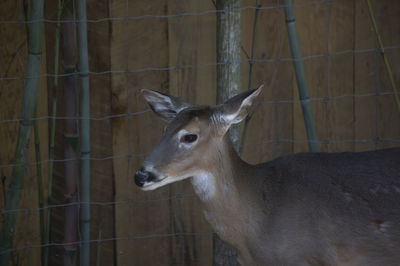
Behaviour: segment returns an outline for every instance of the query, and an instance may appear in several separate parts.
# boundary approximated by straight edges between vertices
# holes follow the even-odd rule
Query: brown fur
[[[171,121],[171,111],[164,115],[165,106],[174,109],[167,97],[147,90],[146,97],[154,111],[171,122],[164,136],[144,163],[142,173],[149,171],[159,179],[143,184],[144,188],[155,189],[158,181],[164,184],[192,177],[194,186],[202,201],[204,212],[207,219],[221,238],[235,247],[238,252],[238,261],[243,265],[281,265],[290,266],[315,265],[376,266],[400,264],[400,148],[355,153],[304,153],[286,156],[263,164],[251,165],[241,160],[237,155],[229,139],[225,134],[232,120],[239,121],[246,115],[248,107],[259,92],[255,91],[237,96],[221,106],[194,108],[190,107],[178,112]],[[198,135],[198,140],[192,144],[184,143],[176,136],[182,132]],[[179,100],[175,97],[172,104],[179,104]]]

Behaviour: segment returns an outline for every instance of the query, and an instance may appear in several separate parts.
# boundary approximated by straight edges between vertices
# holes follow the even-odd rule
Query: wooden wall
[[[88,17],[97,21],[88,23],[90,71],[99,73],[90,76],[91,96],[91,115],[97,120],[92,120],[92,213],[91,239],[100,241],[91,245],[92,265],[211,265],[212,253],[212,230],[205,220],[189,182],[185,181],[145,193],[135,187],[132,176],[161,136],[164,123],[151,113],[140,95],[140,89],[153,89],[179,96],[194,104],[214,104],[216,99],[215,30],[216,17],[212,1],[157,0],[153,1],[101,0],[97,1],[89,0]],[[399,146],[400,132],[400,115],[395,104],[387,73],[377,47],[376,37],[372,27],[365,2],[360,0],[347,0],[323,1],[295,0],[295,16],[313,113],[315,119],[320,151],[354,151]],[[259,11],[256,32],[252,81],[253,87],[265,84],[259,107],[250,123],[243,154],[245,160],[252,163],[266,161],[281,155],[308,150],[305,131],[290,54],[283,9],[274,7],[281,1],[263,0]],[[22,25],[0,23],[1,49],[0,77],[19,77],[25,73],[26,55],[26,34]],[[393,0],[374,1],[373,6],[385,46],[390,47],[387,52],[397,84],[400,78],[400,23],[399,18],[400,2]],[[23,89],[23,80],[0,80],[0,120],[19,118]],[[39,244],[38,211],[20,212],[15,247]],[[243,91],[248,88],[249,66],[247,55],[251,50],[255,8],[244,8],[242,12],[242,68]],[[4,123],[0,122],[0,165],[12,164],[18,123]],[[21,208],[34,208],[38,207],[35,167],[28,168]],[[42,73],[53,73],[54,47],[54,23],[45,23],[45,58]],[[40,248],[28,248],[15,253],[16,265],[40,265]],[[55,205],[64,203],[63,162],[56,163],[53,192]],[[62,244],[64,209],[60,207],[53,210],[52,242]],[[1,21],[23,19],[22,8],[18,2],[7,0],[0,14]],[[47,104],[52,80],[43,78],[40,86],[39,101],[41,117],[48,114]],[[56,159],[63,159],[63,122],[58,119]],[[47,120],[40,120],[43,159],[47,158],[48,128]],[[63,249],[61,245],[51,246],[51,265],[61,265]],[[46,18],[55,19],[55,1],[46,1]],[[6,178],[6,186],[11,174],[11,167],[1,167],[0,171]],[[59,99],[57,116],[63,116],[63,99]],[[256,1],[243,0],[242,7],[255,6]],[[4,199],[0,196],[0,204],[4,209]],[[160,17],[137,17],[144,15],[155,15]],[[187,13],[181,16],[172,16],[180,13]],[[35,160],[32,151],[31,162]]]

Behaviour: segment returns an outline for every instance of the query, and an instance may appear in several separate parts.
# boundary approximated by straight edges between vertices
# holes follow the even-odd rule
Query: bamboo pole
[[[41,163],[36,164],[36,174],[38,190],[39,220],[40,240],[41,246],[42,244],[41,251],[41,257],[43,258],[45,248],[44,247],[46,235],[46,225],[44,217],[44,195],[43,182],[42,167]],[[33,120],[34,134],[35,158],[36,162],[37,162],[41,162],[40,141],[39,128],[38,124],[38,120]],[[25,23],[29,21],[28,9],[29,9],[28,1],[24,0],[23,2]],[[26,33],[29,34],[29,23],[26,23]],[[36,105],[34,117],[37,117],[37,107]],[[6,202],[6,199],[3,201]]]
[[[58,78],[59,62],[60,22],[64,0],[58,0],[57,9],[57,20],[55,38],[55,45],[54,68],[54,74],[52,95],[51,116],[50,122],[49,161],[49,172],[48,187],[47,204],[50,205],[52,200],[52,188],[53,178],[54,160],[55,138],[57,107]],[[44,245],[42,253],[42,265],[47,266],[49,258],[48,255],[48,244],[50,239],[51,221],[51,208],[48,208],[46,214],[46,225]]]
[[[397,87],[391,67],[386,53],[384,48],[382,39],[380,34],[378,28],[373,9],[370,0],[366,0],[367,5],[368,7],[369,13],[374,29],[377,39],[381,55],[382,55],[386,69],[388,73],[391,84],[392,89],[394,93],[395,100],[399,111],[400,113],[400,98]]]
[[[90,183],[90,110],[89,79],[88,75],[89,71],[88,58],[87,31],[86,4],[86,0],[77,1],[78,34],[79,59],[80,77],[80,83],[81,97],[80,101],[81,123],[81,217],[81,232],[80,265],[90,265]]]
[[[64,158],[66,161],[64,166],[65,176],[65,202],[69,205],[65,207],[64,230],[64,243],[72,243],[64,245],[64,266],[73,266],[77,264],[77,257],[78,223],[78,206],[74,203],[78,202],[78,193],[77,188],[79,160],[77,160],[78,156],[78,121],[75,119],[64,119]],[[76,73],[76,66],[77,62],[76,51],[76,46],[74,32],[75,28],[73,22],[64,22],[62,27],[63,37],[63,43],[64,73]],[[69,75],[63,79],[65,115],[67,117],[77,117],[77,109],[78,92],[76,75]],[[73,7],[65,6],[63,9],[62,21],[73,21]]]
[[[8,191],[5,211],[3,218],[0,239],[0,265],[4,266],[9,265],[13,243],[17,214],[14,210],[18,208],[24,184],[24,175],[26,170],[30,139],[32,127],[32,121],[35,111],[41,64],[43,29],[43,18],[44,0],[31,0],[30,17],[31,21],[28,33],[28,60],[26,78],[24,86],[24,93],[21,114],[21,120],[19,124],[18,137],[15,151],[14,160],[15,166],[13,167],[11,179]]]
[[[43,186],[42,167],[41,162],[36,165],[38,193],[39,211],[40,233],[40,242],[42,246],[41,251],[41,255],[43,259],[44,253],[44,248],[46,236],[46,226],[43,206],[44,208],[44,191]],[[40,139],[38,121],[34,120],[34,129],[35,151],[35,156],[36,162],[40,162],[43,161],[41,159],[40,144]],[[37,117],[37,106],[35,112],[35,117]]]
[[[289,39],[291,52],[293,59],[293,66],[294,66],[301,104],[307,135],[309,146],[310,151],[317,152],[318,150],[317,136],[316,135],[314,121],[311,109],[307,86],[299,44],[296,27],[294,14],[292,0],[283,0],[284,10],[285,11],[286,23]]]
[[[217,65],[217,104],[222,103],[234,95],[240,93],[241,81],[240,63],[241,49],[240,9],[241,5],[241,0],[216,0],[216,6],[217,10],[222,10],[225,12],[217,12],[217,60],[220,64]],[[236,253],[234,249],[224,242],[214,233],[213,242],[213,265],[237,265],[236,258]],[[236,151],[238,151],[240,143],[240,129],[239,125],[235,125],[228,131]]]

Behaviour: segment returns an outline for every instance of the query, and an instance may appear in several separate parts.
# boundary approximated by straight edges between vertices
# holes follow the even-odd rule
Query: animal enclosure
[[[171,1],[87,0],[87,13],[90,91],[91,161],[91,205],[90,255],[91,265],[212,265],[213,231],[204,218],[190,182],[186,181],[145,193],[135,186],[133,177],[137,169],[162,135],[165,124],[152,113],[140,93],[141,89],[151,89],[177,96],[192,104],[212,105],[216,103],[216,67],[227,62],[216,62],[216,14],[224,10],[216,10],[213,1],[179,0]],[[66,159],[64,152],[65,140],[65,120],[72,120],[66,113],[64,81],[73,74],[61,67],[67,60],[61,52],[57,75],[54,66],[57,19],[57,1],[46,1],[44,16],[43,52],[38,90],[36,118],[40,142],[41,160],[36,158],[33,131],[30,142],[21,200],[17,210],[5,211],[5,203],[15,161],[14,156],[20,120],[27,62],[27,31],[22,1],[4,0],[0,12],[0,99],[2,103],[0,110],[0,167],[2,182],[1,213],[17,212],[17,220],[12,249],[1,252],[11,252],[13,265],[41,265],[41,248],[48,247],[50,265],[61,265],[65,251],[65,211],[70,206],[79,206],[80,202],[66,203],[72,197],[65,192],[65,166],[68,161],[79,161],[80,157]],[[362,151],[400,146],[400,113],[365,0],[296,0],[294,4],[297,30],[320,152]],[[243,1],[241,5],[241,52],[242,91],[265,84],[258,106],[249,124],[248,133],[244,143],[242,156],[248,163],[259,163],[287,154],[308,151],[308,144],[289,44],[282,1],[277,0]],[[397,85],[400,80],[400,2],[393,0],[372,0],[377,26]],[[55,161],[50,200],[40,207],[38,196],[37,167],[41,166],[45,199],[48,195],[49,169],[50,161]],[[54,96],[53,78],[58,76],[57,104],[54,160],[50,159],[52,100]],[[40,210],[51,211],[50,242],[43,245],[40,240]],[[68,24],[77,25],[76,15],[61,20],[61,28]],[[81,242],[78,234],[78,240],[68,244],[68,248],[76,248]],[[72,42],[76,44],[77,33],[73,31]],[[79,124],[81,119],[72,117]]]

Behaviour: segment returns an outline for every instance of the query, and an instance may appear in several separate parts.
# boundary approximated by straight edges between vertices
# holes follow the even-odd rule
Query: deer
[[[262,89],[260,88],[246,91],[231,98],[222,104],[211,106],[194,106],[178,98],[155,91],[143,89],[142,93],[153,112],[167,123],[163,136],[135,174],[135,184],[144,191],[150,191],[180,180],[190,179],[195,192],[198,196],[206,219],[221,239],[235,248],[237,252],[237,260],[240,265],[283,265],[287,266],[324,265],[367,266],[400,265],[400,148],[394,148],[372,151],[331,153],[317,152],[299,153],[283,156],[268,162],[252,165],[242,160],[237,154],[227,133],[232,124],[237,124],[245,118]]]

